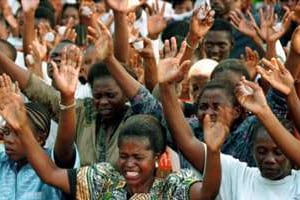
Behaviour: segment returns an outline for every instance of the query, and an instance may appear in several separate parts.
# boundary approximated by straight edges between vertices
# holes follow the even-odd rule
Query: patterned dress
[[[123,176],[115,169],[108,163],[100,163],[94,165],[68,171],[69,181],[71,188],[71,194],[75,199],[79,200],[124,200],[128,199],[133,200],[137,199],[142,200],[166,200],[170,199],[175,200],[180,200],[189,199],[189,189],[192,184],[199,181],[191,170],[183,170],[177,173],[170,174],[167,178],[163,179],[155,178],[154,182],[151,189],[150,189],[149,193],[136,194],[130,197],[126,189],[126,182]]]

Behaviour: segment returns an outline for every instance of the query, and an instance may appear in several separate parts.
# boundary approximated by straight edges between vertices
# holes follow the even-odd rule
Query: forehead
[[[224,90],[224,89],[219,88],[215,88],[213,89],[205,89],[205,90],[199,100],[200,103],[219,102],[230,102],[228,96]]]
[[[114,79],[110,76],[102,76],[104,77],[99,77],[94,80],[93,85],[93,91],[97,91],[97,92],[108,90],[119,90],[120,88]]]
[[[126,137],[122,137],[119,142],[119,151],[124,153],[126,152],[137,153],[145,151],[147,151],[151,150],[151,146],[150,143],[149,138],[136,136],[130,136]]]
[[[221,31],[221,30],[219,31],[209,31],[205,37],[205,42],[209,42],[220,43],[220,42],[227,43],[231,43],[231,39],[230,34],[229,32],[224,30],[225,31]]]
[[[241,80],[242,75],[239,73],[235,71],[229,70],[225,70],[221,71],[216,71],[216,73],[214,75],[213,79],[219,79],[228,80],[235,85],[237,83]]]

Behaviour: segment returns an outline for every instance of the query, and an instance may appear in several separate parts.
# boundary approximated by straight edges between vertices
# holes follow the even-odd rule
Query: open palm
[[[38,6],[40,1],[38,0],[21,0],[21,2],[22,8],[24,12],[34,11],[36,10]]]
[[[70,45],[65,48],[63,52],[62,57],[61,63],[58,67],[55,62],[52,61],[51,63],[53,66],[53,76],[55,83],[56,88],[60,91],[62,95],[69,96],[74,96],[76,88],[78,81],[78,76],[81,64],[82,64],[82,57],[80,49],[76,46]]]

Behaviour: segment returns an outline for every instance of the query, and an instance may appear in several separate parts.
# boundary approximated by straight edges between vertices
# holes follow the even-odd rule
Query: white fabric
[[[276,181],[269,180],[262,177],[258,168],[253,168],[247,167],[247,164],[239,161],[231,156],[221,154],[222,175],[222,179],[219,194],[217,198],[218,200],[222,199],[223,200],[291,200],[300,199],[300,171],[292,170],[291,175],[288,176],[280,180]]]

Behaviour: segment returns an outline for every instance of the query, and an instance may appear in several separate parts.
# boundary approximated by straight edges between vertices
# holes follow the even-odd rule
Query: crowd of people
[[[266,0],[262,1],[240,0],[23,0],[0,0],[0,200],[43,200],[70,199],[97,200],[101,199],[160,200],[208,199],[237,200],[285,200],[300,199],[300,83],[300,0]]]

